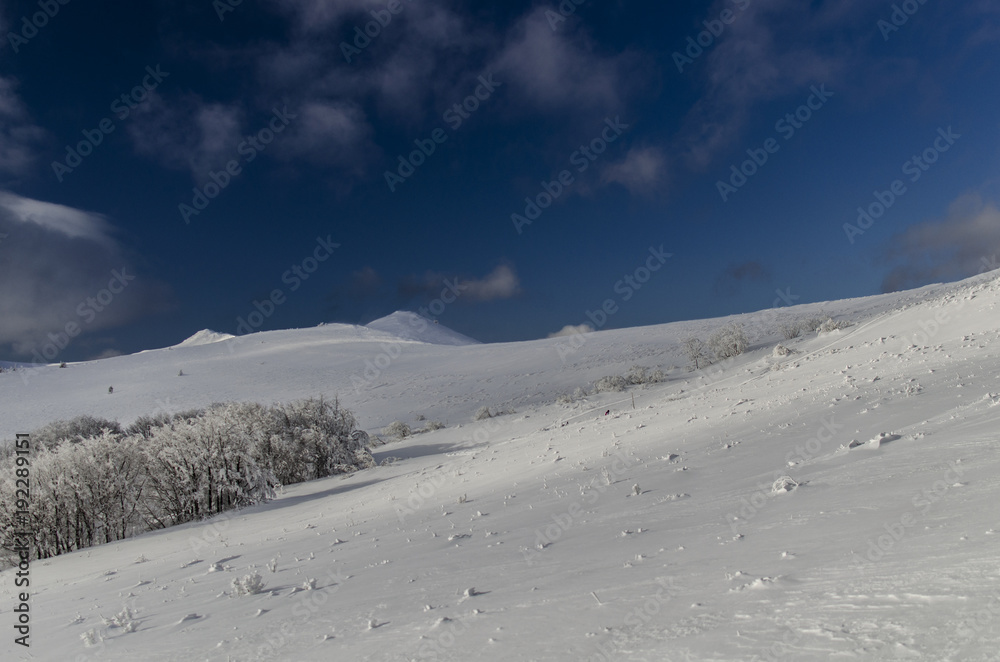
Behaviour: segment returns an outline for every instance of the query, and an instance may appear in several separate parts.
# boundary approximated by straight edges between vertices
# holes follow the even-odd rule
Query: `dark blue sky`
[[[486,342],[539,338],[573,324],[615,328],[769,308],[783,291],[800,303],[872,294],[976,274],[1000,254],[1000,115],[1000,8],[991,3],[901,3],[734,0],[678,3],[605,1],[553,2],[464,3],[429,0],[291,0],[100,2],[0,2],[0,359],[76,360],[173,344],[204,327],[235,334],[241,318],[268,329],[369,321],[397,309],[428,309],[441,323]],[[611,299],[614,314],[587,316]],[[859,221],[859,207],[878,217]]]

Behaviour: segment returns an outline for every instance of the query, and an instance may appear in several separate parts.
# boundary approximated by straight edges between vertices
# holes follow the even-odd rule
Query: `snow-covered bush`
[[[0,549],[7,552],[9,561],[17,546],[12,531],[34,531],[30,544],[35,558],[45,558],[273,499],[277,486],[375,466],[367,434],[357,429],[354,416],[334,401],[311,399],[268,407],[253,403],[233,403],[213,406],[207,410],[140,419],[124,433],[112,422],[85,417],[46,426],[32,462],[33,505],[27,523],[17,518],[17,495],[12,456],[0,457]],[[81,436],[81,431],[96,430],[89,436]]]
[[[800,485],[800,483],[787,475],[778,478],[773,482],[771,492],[775,495],[790,492]]]
[[[411,436],[412,432],[410,426],[403,422],[398,420],[396,420],[382,430],[383,434],[390,437],[394,437],[401,439]]]
[[[692,363],[695,370],[711,363],[711,357],[705,344],[700,338],[694,337],[690,337],[682,340],[682,348],[684,353],[688,360]]]
[[[429,421],[421,431],[422,432],[427,432],[442,429],[446,427],[442,422],[438,421]]]
[[[584,389],[578,386],[571,394],[562,394],[557,397],[556,404],[571,404],[588,396],[588,392]]]
[[[233,597],[259,594],[265,588],[266,584],[263,578],[259,573],[254,572],[242,577],[234,577],[231,583]]]
[[[147,439],[151,437],[154,428],[161,428],[167,426],[175,421],[179,421],[195,419],[203,415],[205,411],[204,409],[194,409],[175,413],[161,413],[148,416],[141,416],[137,419],[125,429],[125,434],[132,435],[140,435]]]
[[[721,360],[735,357],[744,353],[749,346],[749,341],[741,324],[733,322],[723,327],[717,331],[709,338],[708,347],[716,360]]]
[[[628,385],[626,378],[620,375],[604,376],[593,383],[593,389],[594,393],[607,392],[624,391]]]
[[[135,619],[134,614],[128,606],[124,606],[120,612],[110,617],[102,617],[104,625],[110,628],[120,628],[123,632],[130,633],[135,631],[141,623]]]
[[[829,332],[839,330],[853,326],[853,323],[848,320],[833,320],[832,318],[828,318],[820,324],[817,330],[821,333]]]
[[[488,407],[484,406],[477,410],[473,417],[473,421],[479,421],[491,418],[493,415]]]
[[[781,331],[784,339],[789,340],[799,337],[802,332],[802,328],[800,324],[796,323],[786,323],[781,326]]]
[[[663,382],[665,378],[663,371],[659,369],[651,370],[643,366],[637,365],[633,365],[625,376],[626,381],[630,385],[636,385],[653,384]]]
[[[54,449],[67,441],[72,442],[91,437],[97,436],[106,430],[115,435],[121,435],[122,429],[118,422],[84,415],[67,421],[56,421],[49,424],[32,433],[32,441],[35,448]]]
[[[825,320],[823,317],[813,317],[815,318],[810,318],[801,322],[800,326],[803,332],[814,332],[818,330]]]

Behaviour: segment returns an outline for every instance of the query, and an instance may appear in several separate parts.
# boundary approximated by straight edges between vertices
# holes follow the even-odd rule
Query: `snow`
[[[183,347],[189,347],[214,343],[231,339],[235,337],[231,334],[217,332],[209,329],[204,329],[194,334],[180,343],[174,346],[174,348]]]
[[[477,344],[478,341],[426,319],[416,313],[404,311],[398,311],[385,317],[376,320],[366,325],[368,328],[388,333],[402,339],[442,345],[464,345]]]
[[[988,274],[965,281],[877,297],[792,307],[734,317],[591,333],[571,352],[565,338],[501,344],[450,344],[440,324],[431,336],[406,336],[407,318],[397,314],[366,328],[341,325],[253,334],[230,341],[166,349],[18,375],[0,374],[0,438],[83,412],[127,421],[160,407],[183,409],[224,400],[286,401],[315,395],[338,396],[372,432],[397,419],[419,428],[418,414],[447,426],[375,449],[379,468],[290,487],[265,505],[32,564],[32,658],[5,636],[3,659],[130,660],[809,660],[813,659],[995,661],[1000,647],[999,511],[1000,279]],[[679,342],[693,333],[704,337],[730,320],[745,324],[752,348],[719,370],[688,371]],[[556,398],[605,375],[625,374],[633,364],[665,370],[665,382],[557,405]],[[786,321],[818,316],[820,311],[855,324],[842,330],[785,340],[777,329]],[[483,405],[517,412],[473,423],[473,413]],[[9,570],[0,577],[4,606],[13,603],[14,581]],[[778,342],[793,352],[774,354]]]

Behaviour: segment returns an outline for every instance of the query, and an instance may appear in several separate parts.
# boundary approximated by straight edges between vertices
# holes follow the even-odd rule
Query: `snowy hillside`
[[[398,419],[417,429],[424,418],[447,426],[374,449],[378,468],[290,487],[274,501],[243,511],[32,564],[32,645],[29,655],[5,637],[3,659],[86,660],[800,660],[997,660],[1000,647],[1000,281],[994,272],[958,283],[875,297],[786,308],[745,315],[519,343],[475,344],[435,324],[432,336],[405,333],[411,321],[399,312],[365,327],[338,325],[260,334],[0,377],[0,439],[82,413],[128,421],[142,415],[229,400],[284,401],[317,395],[336,396],[373,432]],[[742,323],[752,338],[749,352],[722,366],[691,372],[680,345],[684,337],[708,335],[731,319]],[[606,375],[623,375],[634,365],[664,370],[665,382],[574,399],[566,395]],[[840,331],[783,339],[781,325],[821,314],[854,323]],[[257,594],[232,596],[232,581],[257,572],[266,584]],[[6,619],[15,589],[10,570],[0,581]],[[473,422],[482,406],[516,412]]]
[[[234,338],[233,334],[221,333],[207,329],[203,329],[173,347],[188,347],[209,344],[228,340]]]
[[[430,321],[415,313],[403,311],[398,311],[388,316],[376,320],[366,325],[368,328],[385,332],[402,339],[441,345],[463,345],[476,344],[478,341],[456,332],[435,322]]]

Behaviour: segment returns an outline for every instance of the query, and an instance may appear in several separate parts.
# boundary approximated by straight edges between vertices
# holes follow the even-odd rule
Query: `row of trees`
[[[735,322],[731,322],[719,329],[710,336],[706,342],[697,337],[692,337],[682,340],[682,346],[685,354],[696,370],[712,363],[736,357],[744,353],[750,344],[742,325]]]
[[[105,543],[272,499],[278,486],[374,466],[367,434],[357,429],[355,417],[336,402],[312,399],[268,407],[253,403],[230,403],[178,414],[143,417],[124,430],[117,422],[87,417],[50,424],[32,435],[33,452],[30,475],[31,503],[28,522],[15,520],[16,487],[12,457],[4,457],[0,495],[0,548],[11,553],[15,547],[14,531],[31,531],[34,557],[46,558],[98,544]]]

